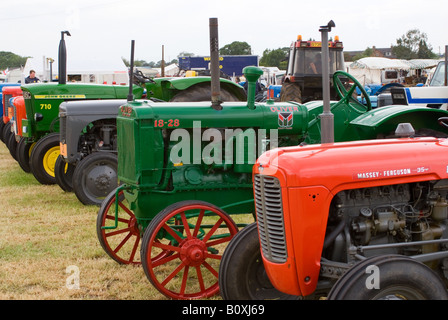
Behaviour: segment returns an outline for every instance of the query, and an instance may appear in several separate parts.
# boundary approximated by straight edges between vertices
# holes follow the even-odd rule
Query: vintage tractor
[[[118,186],[117,173],[117,147],[116,140],[117,136],[116,119],[119,109],[126,101],[113,99],[101,101],[72,101],[62,103],[59,108],[60,128],[60,147],[61,153],[55,163],[55,179],[58,185],[65,191],[73,191],[82,203],[88,205],[100,205],[106,196]],[[145,86],[151,97],[147,99],[163,105],[165,99],[176,101],[201,101],[206,99],[204,95],[210,96],[210,77],[195,78],[194,83],[187,78],[169,78],[143,79],[141,75],[136,75],[140,82],[146,81]],[[222,99],[226,101],[246,101],[246,93],[242,87],[225,79],[220,78],[220,84],[224,87]]]
[[[302,39],[302,35],[298,35],[297,41],[292,42],[289,52],[287,69],[283,81],[280,92],[280,101],[295,101],[303,103],[314,100],[322,100],[322,70],[321,65],[322,41],[306,41]],[[329,53],[330,77],[337,71],[344,71],[343,43],[339,41],[339,37],[336,36],[334,40],[328,42]],[[337,99],[336,91],[331,88],[331,95],[332,99]]]
[[[39,83],[35,84],[22,85],[22,89],[25,102],[26,112],[26,119],[22,119],[22,133],[28,145],[35,143],[29,158],[29,162],[31,171],[37,180],[43,184],[51,184],[55,183],[54,170],[54,165],[56,160],[59,155],[59,106],[62,102],[70,100],[115,99],[126,99],[129,90],[128,86],[101,85],[91,84],[75,84]],[[143,93],[143,88],[135,86],[134,91],[136,95],[141,97]]]
[[[10,120],[13,116],[12,107],[10,104],[11,102],[11,98],[22,95],[22,91],[20,87],[13,84],[12,85],[4,86],[2,88],[2,121],[0,121],[2,123],[1,128],[0,138],[6,145],[9,140],[10,136],[12,133]]]
[[[34,144],[29,160],[30,170],[41,184],[51,184],[56,183],[55,170],[56,161],[60,154],[59,145],[59,106],[62,102],[88,100],[126,99],[129,93],[129,86],[92,84],[66,83],[66,53],[64,36],[65,32],[62,32],[59,48],[59,83],[43,83],[26,85],[22,86],[26,109],[27,118],[23,120],[23,133],[25,147],[19,149],[25,152]],[[162,78],[152,79],[146,78],[140,73],[136,73],[132,80],[132,94],[136,99],[144,97],[144,90],[146,90],[146,97],[161,100],[185,101],[191,99],[195,101],[203,100],[206,93],[210,91],[210,77],[184,78]],[[230,101],[235,100],[246,100],[246,95],[242,87],[225,79],[221,79],[225,92],[225,98]],[[26,161],[27,152],[18,157]],[[91,110],[93,115],[98,111]],[[61,172],[67,172],[67,168]],[[61,177],[58,181],[65,178]]]
[[[26,118],[24,99],[22,95],[10,98],[9,108],[10,122],[11,127],[10,131],[9,138],[6,144],[13,158],[18,161],[17,152],[18,143],[21,138],[21,120]],[[24,169],[22,165],[21,166],[25,171],[29,172],[29,165],[27,170],[25,167]]]
[[[411,127],[408,137],[394,139],[351,142],[281,148],[267,152],[259,158],[254,166],[254,193],[257,215],[257,223],[241,231],[228,246],[222,260],[220,275],[221,293],[225,299],[291,298],[296,295],[306,298],[350,299],[448,299],[447,291],[448,235],[447,168],[444,158],[448,142],[447,138],[415,137]],[[448,118],[444,117],[438,120],[446,127]]]
[[[212,296],[219,291],[218,278],[219,262],[226,246],[240,228],[252,222],[255,210],[252,179],[252,168],[257,154],[277,146],[296,146],[303,144],[320,142],[322,102],[314,101],[302,105],[295,102],[273,102],[255,103],[255,83],[263,71],[255,66],[243,69],[249,84],[247,103],[219,101],[219,87],[213,77],[218,67],[216,20],[210,19],[213,94],[210,102],[170,103],[161,104],[149,101],[130,101],[121,107],[117,118],[118,170],[119,187],[108,195],[102,203],[97,218],[97,232],[99,241],[105,252],[115,261],[125,264],[142,264],[148,279],[162,294],[175,299],[192,299]],[[363,140],[392,135],[398,122],[411,121],[417,129],[430,129],[446,136],[448,129],[437,124],[438,117],[448,116],[447,111],[397,106],[373,111],[359,103],[352,95],[359,83],[353,79],[355,84],[347,91],[339,77],[351,77],[345,73],[336,73],[333,78],[342,100],[330,102],[336,128],[335,141]]]

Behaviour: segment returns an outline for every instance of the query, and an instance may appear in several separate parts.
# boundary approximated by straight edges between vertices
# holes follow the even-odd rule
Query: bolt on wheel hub
[[[207,252],[207,248],[204,242],[198,239],[190,239],[180,244],[181,249],[180,252],[180,258],[186,265],[191,266],[198,266],[202,264],[205,260]]]

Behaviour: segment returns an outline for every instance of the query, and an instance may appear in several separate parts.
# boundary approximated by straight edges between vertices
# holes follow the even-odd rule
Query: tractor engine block
[[[433,182],[393,185],[360,189],[346,190],[338,193],[333,200],[329,217],[327,235],[340,226],[344,225],[344,232],[340,232],[334,239],[331,250],[326,251],[330,254],[332,260],[347,262],[351,261],[349,252],[356,248],[401,242],[420,241],[438,239],[447,233],[447,224],[448,210],[446,181]],[[402,248],[398,247],[392,248],[381,248],[362,251],[367,255],[390,253],[409,255],[438,251],[437,245],[425,245]]]
[[[117,139],[117,131],[115,123],[109,123],[106,121],[101,121],[94,124],[90,124],[85,130],[85,133],[82,134],[79,141],[79,145],[78,149],[80,150],[81,158],[83,158],[88,155],[94,152],[99,151],[117,151],[117,145],[116,143]]]

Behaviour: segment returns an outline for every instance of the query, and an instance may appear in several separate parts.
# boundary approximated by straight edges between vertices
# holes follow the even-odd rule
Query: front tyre
[[[30,158],[33,147],[34,149],[35,143],[33,142],[28,142],[27,139],[22,137],[19,141],[17,145],[16,152],[17,160],[20,166],[25,172],[29,173],[31,172],[30,165]]]
[[[201,201],[190,200],[178,202],[169,206],[156,215],[145,230],[142,240],[141,256],[143,268],[148,279],[162,294],[173,299],[202,299],[216,295],[219,291],[218,277],[219,263],[225,248],[229,242],[238,231],[236,224],[226,212],[211,204]]]
[[[65,161],[62,155],[61,156],[60,154],[55,163],[55,170],[54,168],[56,182],[61,188],[63,190],[66,192],[72,192],[73,190],[73,181],[72,183],[75,166],[75,165],[65,162]]]
[[[438,275],[431,269],[422,263],[415,260],[409,257],[397,255],[383,255],[369,258],[357,264],[346,272],[335,284],[328,295],[327,300],[447,300],[448,296],[446,287]]]
[[[224,253],[221,262],[219,272],[219,280],[220,292],[223,299],[228,300],[263,300],[267,299],[286,300],[294,300],[301,297],[292,296],[281,292],[274,288],[266,273],[261,256],[257,225],[253,223],[243,229],[231,240]]]
[[[98,239],[104,251],[114,260],[120,264],[133,264],[137,265],[141,264],[140,257],[140,252],[141,232],[135,216],[131,210],[129,204],[124,196],[123,190],[115,189],[105,198],[98,212],[96,228]]]
[[[73,175],[73,190],[79,200],[85,205],[95,205],[100,206],[102,202],[107,196],[111,192],[117,188],[118,184],[118,159],[115,154],[104,152],[95,152],[82,159],[76,166]]]
[[[30,160],[30,169],[33,174],[38,181],[42,184],[50,185],[56,183],[55,179],[54,168],[56,160],[60,153],[59,140],[59,133],[51,133],[38,140],[31,153]]]

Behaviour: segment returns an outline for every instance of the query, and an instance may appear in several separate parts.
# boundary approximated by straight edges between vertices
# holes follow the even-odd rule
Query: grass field
[[[148,281],[141,266],[119,265],[104,252],[99,243],[96,233],[96,219],[98,207],[82,205],[73,193],[66,193],[57,185],[46,186],[39,184],[31,173],[25,173],[12,157],[4,144],[0,141],[0,198],[1,202],[0,217],[0,300],[40,300],[44,299],[61,300],[85,299],[92,300],[162,300],[166,298],[155,289]],[[79,278],[79,288],[75,287],[75,278]]]

